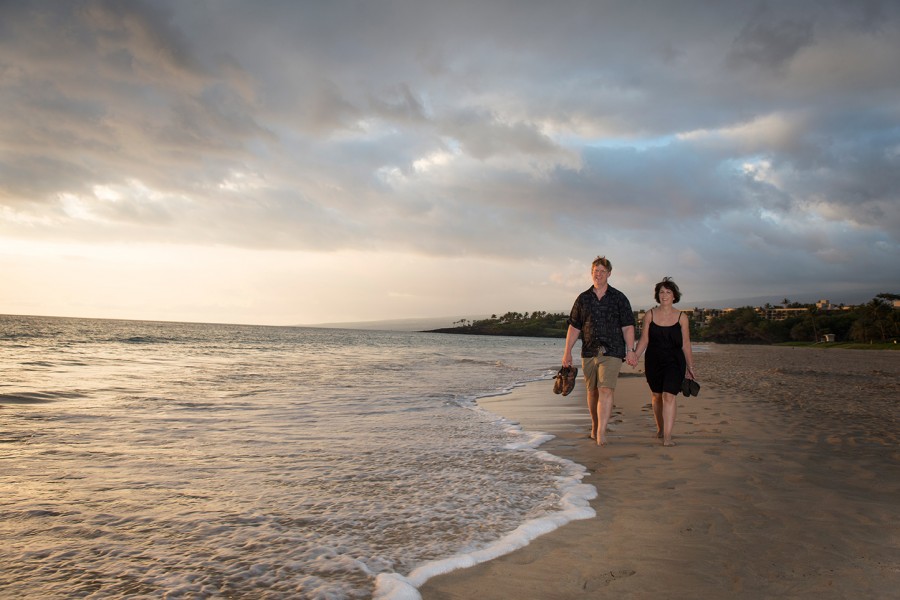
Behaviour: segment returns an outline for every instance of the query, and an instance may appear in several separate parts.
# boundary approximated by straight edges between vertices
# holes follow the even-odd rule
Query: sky
[[[635,309],[651,307],[654,283],[669,275],[682,287],[684,309],[740,298],[822,298],[847,303],[883,292],[900,293],[900,3],[891,1],[547,0],[147,0],[0,1],[0,313],[16,314],[282,325],[569,310],[577,294],[590,286],[590,261],[601,254],[614,264],[609,284],[627,293]]]

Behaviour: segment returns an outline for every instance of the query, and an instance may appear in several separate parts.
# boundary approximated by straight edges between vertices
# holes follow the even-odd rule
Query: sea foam
[[[216,597],[319,598],[418,597],[417,587],[430,576],[504,554],[569,521],[594,514],[587,502],[596,492],[581,483],[585,470],[539,450],[548,435],[528,431],[479,408],[476,398],[507,393],[522,383],[551,376],[562,350],[562,340],[358,331],[0,316],[2,440],[5,456],[0,476],[4,542],[0,547],[0,588],[11,597]]]

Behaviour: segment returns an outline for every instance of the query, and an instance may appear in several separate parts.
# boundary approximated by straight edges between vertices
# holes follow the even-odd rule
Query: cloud
[[[801,49],[813,43],[813,21],[808,17],[802,20],[777,19],[764,3],[753,18],[744,25],[736,38],[728,55],[728,65],[738,68],[749,66],[755,66],[776,71],[781,69],[795,57]]]
[[[637,290],[665,275],[691,272],[688,288],[725,298],[724,288],[765,291],[787,287],[887,287],[900,279],[900,81],[900,8],[892,2],[650,2],[571,0],[555,4],[503,0],[454,2],[202,3],[85,0],[67,3],[2,3],[0,12],[0,232],[9,239],[86,244],[164,244],[329,257],[362,254],[412,257],[444,266],[455,258],[545,267],[536,287],[579,278],[578,270],[556,268],[604,253],[614,256],[619,280]],[[485,298],[499,292],[516,286],[499,276],[483,289]],[[514,307],[490,306],[487,313]]]

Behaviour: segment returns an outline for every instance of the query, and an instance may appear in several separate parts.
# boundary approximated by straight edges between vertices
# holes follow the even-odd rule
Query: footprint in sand
[[[665,488],[674,490],[680,485],[686,484],[686,479],[680,479],[676,480],[673,480],[662,483]]]
[[[610,571],[602,575],[602,581],[606,586],[615,581],[636,575],[636,571],[629,569],[622,569],[620,570]],[[586,580],[583,585],[583,589],[586,591],[591,583],[591,580]]]
[[[623,460],[624,459],[628,459],[639,458],[639,455],[635,453],[630,453],[632,454],[627,454],[616,456],[611,457],[610,460],[615,461]]]

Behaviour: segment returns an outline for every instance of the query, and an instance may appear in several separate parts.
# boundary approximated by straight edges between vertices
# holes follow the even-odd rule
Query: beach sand
[[[900,593],[900,455],[898,423],[900,387],[900,352],[747,346],[712,346],[709,351],[694,354],[702,389],[699,397],[679,398],[673,448],[662,447],[657,438],[644,377],[625,366],[618,385],[608,447],[600,448],[590,439],[584,388],[581,381],[569,397],[552,394],[552,381],[532,382],[509,395],[480,400],[483,407],[520,423],[525,429],[549,432],[557,437],[540,448],[586,466],[590,474],[584,481],[597,487],[596,518],[572,522],[499,559],[432,578],[419,591],[425,600],[616,598],[892,598]]]

